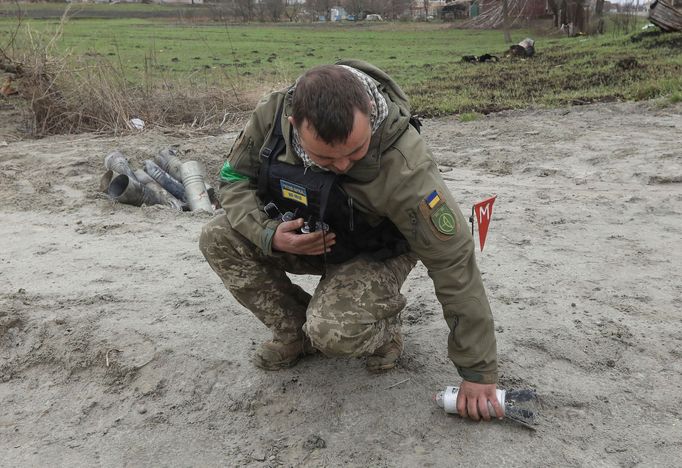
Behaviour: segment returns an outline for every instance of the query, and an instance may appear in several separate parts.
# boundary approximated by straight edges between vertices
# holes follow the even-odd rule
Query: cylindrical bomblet
[[[152,177],[160,185],[180,201],[186,201],[185,189],[182,183],[171,176],[161,168],[153,161],[149,160],[144,160],[144,171]]]
[[[142,170],[139,169],[134,172],[139,182],[145,186],[145,188],[155,192],[161,199],[165,200],[165,204],[179,211],[183,211],[183,203],[172,195],[160,185],[148,174]]]
[[[155,162],[164,170],[177,180],[181,181],[182,179],[181,168],[182,162],[178,156],[178,152],[174,148],[170,147],[162,150],[155,156]]]
[[[114,151],[105,157],[105,167],[110,170],[117,174],[123,174],[127,175],[131,179],[137,180],[133,172],[128,163],[128,161],[124,155],[119,151]]]
[[[121,174],[112,179],[107,191],[111,198],[118,202],[138,206],[145,205],[149,206],[157,204],[162,204],[176,207],[171,204],[162,196],[142,184],[135,178],[131,178],[125,174]]]
[[[199,210],[204,210],[210,213],[214,212],[206,188],[203,175],[204,171],[201,165],[198,161],[188,161],[183,163],[181,167],[182,181],[185,188],[185,195],[192,211]]]
[[[505,413],[505,418],[512,420],[532,429],[536,422],[536,416],[540,408],[540,402],[537,394],[533,388],[526,388],[524,389],[496,389],[496,396]],[[435,402],[448,413],[458,414],[456,406],[459,387],[449,386],[445,390],[437,393],[434,397]],[[488,400],[488,408],[489,412],[492,417],[501,416],[496,414],[493,407]]]
[[[209,197],[209,199],[213,208],[216,209],[220,208],[220,203],[217,198],[215,190],[213,186],[209,182],[207,174],[204,166],[200,164],[200,169],[201,167],[202,174],[204,181],[205,187]]]
[[[438,406],[444,409],[446,413],[458,414],[457,407],[456,407],[459,388],[452,386],[447,386],[444,391],[438,392],[435,396],[435,400]],[[504,410],[505,407],[505,399],[506,391],[502,389],[497,389],[496,392],[497,399]],[[495,418],[496,413],[491,403],[488,401],[488,409],[491,416]]]

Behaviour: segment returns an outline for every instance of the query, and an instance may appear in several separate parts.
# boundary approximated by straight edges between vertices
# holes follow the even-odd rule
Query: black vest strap
[[[260,166],[258,180],[257,194],[262,200],[268,195],[268,180],[272,158],[276,157],[285,149],[286,145],[282,130],[281,119],[283,111],[284,100],[278,107],[275,117],[273,128],[268,141],[263,147],[260,153]]]
[[[418,133],[421,133],[422,122],[421,121],[418,117],[417,115],[412,115],[409,120],[409,123],[416,129]]]

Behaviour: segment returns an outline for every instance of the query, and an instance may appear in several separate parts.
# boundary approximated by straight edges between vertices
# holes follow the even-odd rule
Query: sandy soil
[[[362,361],[312,356],[290,370],[270,373],[253,368],[248,359],[259,342],[269,337],[268,331],[230,297],[201,256],[196,243],[207,214],[176,213],[167,208],[118,206],[96,191],[106,153],[119,147],[136,166],[167,145],[178,144],[188,157],[201,159],[215,175],[235,134],[193,137],[151,131],[120,138],[85,135],[19,142],[11,134],[0,135],[0,454],[0,465],[152,466],[451,466],[455,465],[566,466],[676,466],[682,451],[680,392],[682,385],[682,248],[682,107],[640,103],[501,113],[468,124],[448,119],[426,120],[423,132],[463,208],[490,195],[498,195],[486,248],[479,258],[496,319],[502,387],[535,387],[542,398],[541,418],[535,432],[508,422],[479,424],[444,414],[430,399],[436,390],[460,381],[446,355],[446,327],[425,269],[419,264],[403,287],[409,303],[403,314],[406,349],[397,369],[380,376],[366,374]],[[314,277],[296,277],[310,291],[315,285]]]

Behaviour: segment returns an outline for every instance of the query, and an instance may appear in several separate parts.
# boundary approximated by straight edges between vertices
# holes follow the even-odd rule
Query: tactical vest
[[[330,230],[336,234],[336,242],[331,248],[331,252],[324,255],[325,263],[342,263],[351,259],[360,254],[366,254],[377,260],[384,260],[409,252],[409,244],[397,227],[386,217],[378,225],[372,226],[354,206],[353,199],[344,192],[342,183],[346,176],[330,172],[323,172],[308,170],[302,165],[294,165],[278,161],[277,157],[287,148],[281,126],[282,104],[276,113],[273,130],[268,140],[261,150],[257,194],[264,204],[273,202],[281,213],[290,212],[294,214],[294,219],[302,217],[313,230],[318,221],[327,224]]]

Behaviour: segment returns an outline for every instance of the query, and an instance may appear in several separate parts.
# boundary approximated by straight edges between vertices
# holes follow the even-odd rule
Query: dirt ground
[[[419,264],[403,287],[408,303],[403,315],[406,349],[397,369],[378,376],[366,373],[362,360],[311,356],[290,370],[271,373],[255,369],[248,361],[257,344],[270,336],[267,330],[226,292],[197,249],[198,235],[209,214],[177,213],[163,207],[133,207],[113,203],[97,190],[105,155],[118,147],[136,167],[167,145],[178,144],[186,157],[204,160],[210,173],[216,175],[235,133],[196,137],[153,131],[118,138],[84,135],[20,141],[6,126],[0,136],[0,460],[1,466],[340,466],[679,466],[682,440],[680,393],[682,386],[682,107],[649,102],[605,104],[550,110],[504,112],[463,124],[453,118],[424,121],[423,132],[463,210],[493,193],[498,195],[486,248],[477,255],[495,314],[502,388],[535,388],[543,400],[536,432],[509,422],[475,423],[445,414],[432,403],[433,392],[460,381],[446,354],[447,329],[426,270]],[[315,287],[315,277],[295,277],[308,291]]]

